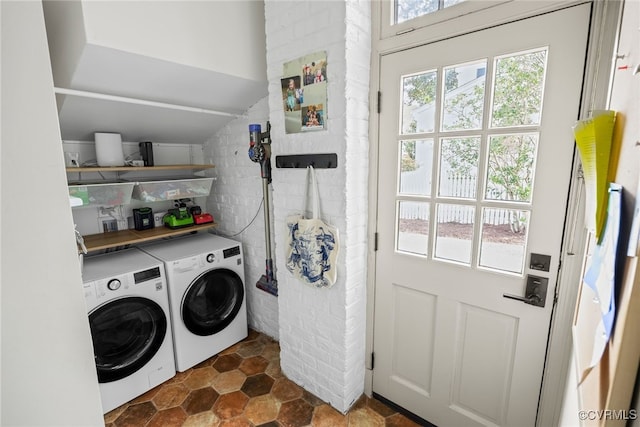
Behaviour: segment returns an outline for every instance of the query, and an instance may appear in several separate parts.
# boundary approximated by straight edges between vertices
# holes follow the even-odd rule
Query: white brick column
[[[302,208],[306,171],[302,169],[273,169],[273,194],[276,273],[279,285],[279,334],[282,370],[289,378],[345,413],[363,391],[365,367],[365,311],[368,148],[368,103],[370,51],[370,3],[366,1],[293,1],[265,0],[267,48],[267,74],[269,85],[269,105],[274,155],[336,152],[338,156],[338,168],[317,170],[323,218],[339,228],[341,248],[338,264],[338,281],[331,289],[314,289],[299,282],[286,270],[284,262],[286,228],[284,219]],[[320,51],[327,51],[327,83],[326,130],[286,135],[280,85],[284,63]]]

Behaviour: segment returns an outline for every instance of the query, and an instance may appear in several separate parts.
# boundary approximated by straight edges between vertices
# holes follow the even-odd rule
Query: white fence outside
[[[441,196],[472,199],[476,199],[477,180],[475,176],[451,174],[440,183]],[[431,178],[425,169],[419,168],[413,171],[402,172],[400,183],[400,193],[406,195],[420,195],[429,196],[431,189]],[[465,224],[470,224],[474,222],[474,207],[455,204],[440,204],[437,215],[439,223],[453,222]],[[429,202],[401,201],[399,207],[399,218],[411,220],[429,220]],[[502,225],[512,223],[512,218],[514,214],[513,210],[488,208],[484,212],[483,223],[493,225]]]

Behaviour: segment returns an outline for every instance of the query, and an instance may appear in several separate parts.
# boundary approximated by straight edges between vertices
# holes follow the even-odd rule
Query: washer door
[[[234,319],[242,306],[244,295],[244,288],[241,278],[234,272],[227,269],[214,269],[206,272],[195,279],[186,291],[182,303],[182,319],[187,329],[194,334],[201,336],[206,336],[215,334],[227,327]]]
[[[150,361],[162,345],[167,331],[167,321],[165,313],[156,302],[142,297],[128,297],[108,302],[89,314],[89,320],[93,343],[98,379],[100,383],[106,383],[118,380],[126,377],[137,371]]]

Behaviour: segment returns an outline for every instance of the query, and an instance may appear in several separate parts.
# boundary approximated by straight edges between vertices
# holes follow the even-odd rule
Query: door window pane
[[[476,129],[481,129],[483,116],[486,73],[486,60],[476,63],[452,66],[444,68],[443,72],[444,78],[443,116],[441,130],[446,131]]]
[[[486,199],[491,200],[503,200],[525,202],[530,202],[533,186],[533,180],[538,141],[538,133],[534,134],[517,134],[493,136],[489,137],[489,152],[487,170],[487,182]]]
[[[505,209],[484,208],[480,252],[480,266],[509,272],[522,273],[523,268],[530,212],[521,210]]]
[[[440,157],[440,174],[438,195],[445,197],[454,197],[470,199],[476,199],[476,193],[478,165],[480,143],[480,137],[470,137],[466,138],[445,138],[441,139]]]
[[[413,140],[401,141],[400,146],[400,194],[422,195],[427,196],[431,195],[432,168],[433,160],[433,139],[425,140]]]
[[[470,264],[474,224],[474,216],[475,208],[471,206],[452,204],[438,204],[437,211],[435,257],[438,258]]]
[[[491,127],[501,127],[531,125],[539,125],[541,119],[542,103],[547,56],[547,49],[499,58],[495,62],[495,78],[493,98]]]
[[[407,134],[433,132],[435,120],[435,107],[437,80],[437,71],[430,71],[419,74],[403,77],[402,82],[403,100],[402,113],[401,134]]]
[[[426,256],[428,252],[429,218],[429,202],[399,201],[397,213],[397,229],[398,231],[396,243],[398,251],[411,253]]]
[[[444,0],[441,4],[439,0],[398,0],[395,2],[396,10],[396,23],[401,23],[421,16],[426,15],[462,2],[466,0]]]

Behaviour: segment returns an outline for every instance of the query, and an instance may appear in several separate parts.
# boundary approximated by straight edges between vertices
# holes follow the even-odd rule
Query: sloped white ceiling
[[[121,132],[124,141],[149,140],[155,142],[188,143],[203,143],[235,116],[241,115],[256,102],[267,95],[266,64],[263,32],[254,35],[249,42],[244,36],[239,38],[236,53],[217,54],[213,65],[208,53],[217,43],[233,43],[227,29],[222,29],[216,40],[201,40],[200,47],[183,46],[192,50],[190,64],[169,60],[171,51],[162,58],[151,56],[160,49],[148,49],[149,54],[143,54],[132,38],[131,51],[127,50],[127,39],[118,34],[118,48],[112,43],[97,44],[102,40],[109,40],[103,31],[92,31],[87,15],[95,22],[97,16],[86,12],[99,3],[102,11],[111,4],[124,8],[128,2],[45,2],[45,17],[56,86],[61,89],[57,97],[62,140],[93,140],[93,132]],[[238,2],[246,13],[246,7],[259,7],[253,14],[264,20],[261,2]],[[246,55],[254,56],[251,67],[259,67],[250,73],[232,71],[241,69],[246,60]],[[201,7],[214,7],[218,2],[188,2],[184,5],[199,6],[195,11],[213,11]],[[184,22],[195,10],[187,8],[188,13],[181,14],[180,31],[188,31],[189,24]],[[179,106],[175,109],[143,104],[148,101]],[[234,2],[224,2],[223,13],[233,13]],[[118,102],[100,95],[126,97],[130,102]],[[165,7],[168,3],[151,1],[149,12],[152,20],[153,5]],[[201,67],[192,65],[198,60],[198,55],[204,55]],[[144,33],[144,22],[140,22],[142,28],[130,34]],[[180,107],[207,110],[202,112],[185,110]],[[180,2],[171,2],[172,14]],[[206,27],[206,35],[211,38],[212,28]],[[71,89],[74,95],[64,94],[66,89]],[[143,3],[137,2],[138,14]],[[98,32],[103,38],[90,36]],[[194,18],[194,24],[202,21]],[[146,39],[147,46],[153,40]]]
[[[240,116],[257,101],[267,95],[267,82],[251,80],[112,49],[100,46],[86,45],[71,80],[70,88],[93,93],[111,95],[223,112]],[[150,140],[155,142],[188,143],[202,143],[234,117],[185,111],[78,96],[58,95],[58,101],[62,140],[93,140],[93,132],[121,132],[124,141]]]

